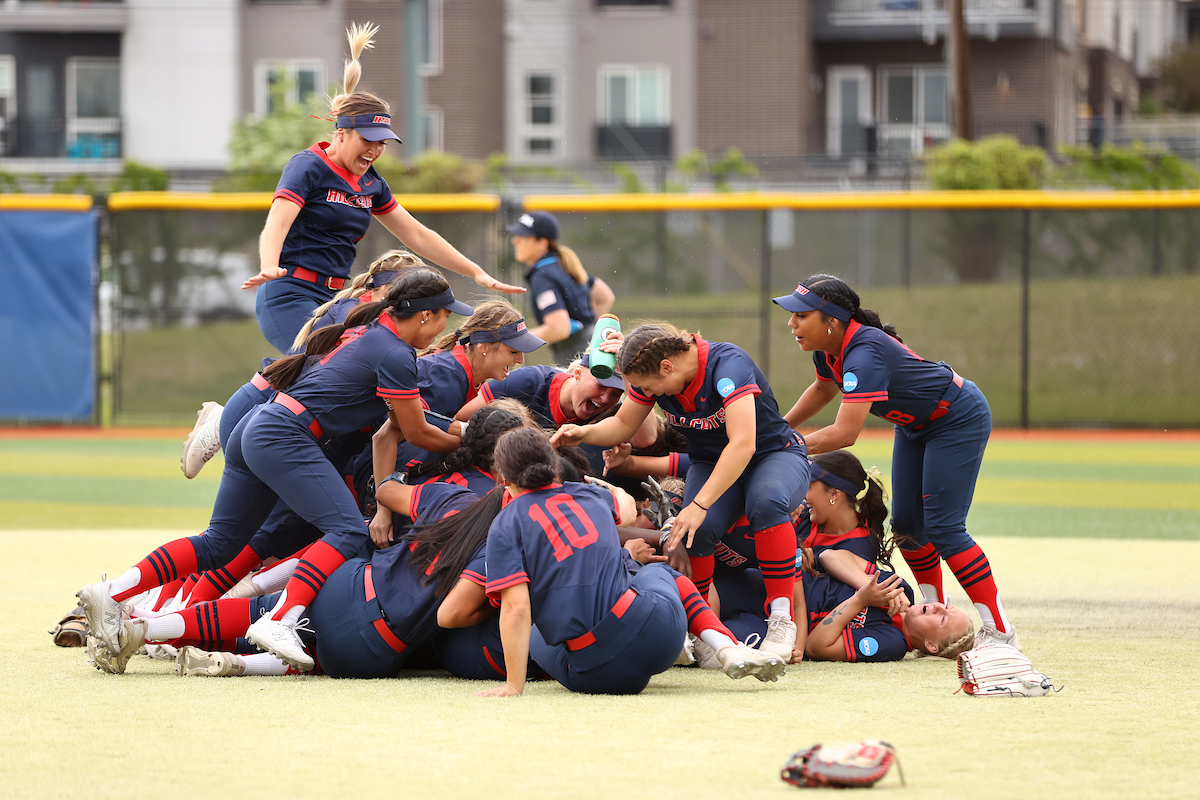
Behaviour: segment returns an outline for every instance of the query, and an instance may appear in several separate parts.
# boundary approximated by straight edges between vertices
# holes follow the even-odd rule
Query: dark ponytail
[[[467,565],[477,550],[486,540],[491,525],[502,506],[504,488],[498,486],[478,501],[460,512],[426,524],[420,523],[404,537],[404,541],[417,544],[409,558],[409,564],[422,578],[423,585],[434,585],[437,597],[445,597],[453,589]]]
[[[825,300],[841,306],[851,312],[851,319],[863,325],[879,329],[901,342],[894,326],[883,324],[879,316],[874,310],[861,308],[859,295],[845,282],[834,276],[822,273],[811,276],[803,282],[804,286]]]
[[[855,508],[861,524],[868,529],[874,550],[873,562],[885,565],[890,571],[895,571],[891,561],[896,545],[894,537],[888,537],[884,524],[888,516],[888,510],[881,484],[869,478],[868,472],[856,456],[845,450],[837,450],[813,456],[812,461],[826,471],[841,478],[853,486],[865,487],[865,493],[860,490],[858,498],[849,497]]]
[[[427,268],[413,268],[405,271],[389,285],[389,290],[385,298],[380,301],[357,305],[347,316],[344,324],[333,324],[316,330],[305,340],[305,352],[285,356],[275,361],[263,371],[263,376],[276,391],[285,391],[296,382],[311,359],[318,359],[329,353],[337,346],[345,331],[375,321],[385,310],[401,320],[410,317],[417,311],[402,311],[398,308],[402,302],[437,295],[449,288],[449,284],[441,274]]]
[[[539,489],[557,480],[559,458],[544,432],[527,427],[506,432],[497,442],[493,462],[505,481],[523,489]]]
[[[439,459],[421,464],[409,471],[408,475],[410,483],[449,473],[458,472],[474,467],[488,472],[492,471],[494,450],[498,440],[504,433],[525,425],[520,417],[508,410],[489,405],[479,409],[469,419],[466,433],[459,448]]]

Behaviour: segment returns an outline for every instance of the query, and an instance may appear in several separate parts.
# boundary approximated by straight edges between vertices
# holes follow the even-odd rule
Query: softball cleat
[[[189,479],[196,477],[206,463],[214,456],[221,446],[219,434],[221,416],[224,407],[218,403],[210,401],[204,403],[198,414],[198,419],[185,442],[183,454],[181,458],[181,468],[185,476]]]
[[[791,660],[797,636],[797,627],[788,615],[778,614],[772,614],[767,621],[767,629],[766,634],[758,649],[762,651],[776,655],[786,663]]]
[[[244,676],[246,670],[245,661],[234,653],[205,651],[193,646],[184,646],[175,659],[175,672],[181,676],[218,677]]]
[[[785,672],[785,662],[779,656],[742,644],[725,647],[717,652],[717,657],[724,672],[733,679],[739,679],[751,674],[762,682],[775,681]]]
[[[110,652],[117,653],[121,650],[119,641],[123,621],[129,618],[128,612],[123,605],[112,598],[111,591],[111,583],[106,580],[92,584],[82,588],[76,595],[84,610],[90,633],[99,639]]]
[[[314,660],[306,651],[296,629],[304,624],[306,620],[294,625],[283,621],[272,620],[269,616],[264,615],[250,625],[245,634],[246,639],[261,649],[274,655],[287,664],[303,672],[310,672],[314,666]]]

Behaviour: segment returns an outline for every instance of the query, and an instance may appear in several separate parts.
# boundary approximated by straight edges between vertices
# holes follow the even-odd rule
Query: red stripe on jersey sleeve
[[[397,203],[393,197],[387,204],[382,207],[372,209],[372,215],[380,215],[385,214],[397,207]]]
[[[888,400],[888,392],[876,392],[867,394],[843,394],[842,402],[851,403],[871,403]]]
[[[488,383],[484,383],[478,390],[479,395],[484,399],[485,403],[491,403],[496,399]]]
[[[415,522],[418,520],[418,512],[420,501],[420,495],[422,488],[425,484],[423,483],[413,487],[413,491],[410,496],[409,507],[411,514],[410,519]]]
[[[668,455],[668,475],[672,477],[679,477],[679,454],[675,452],[670,452]]]
[[[275,194],[273,199],[284,199],[292,202],[303,208],[305,204],[305,199],[294,192],[287,189],[280,189]]]
[[[755,384],[752,384],[741,387],[723,400],[723,405],[727,406],[732,402],[744,396],[749,395],[756,396],[761,394],[762,390]]]
[[[635,402],[641,405],[648,406],[652,406],[656,403],[653,399],[645,395],[634,387],[630,387],[629,391],[625,394]]]
[[[420,394],[419,389],[394,389],[382,387],[377,387],[377,395],[382,398],[395,400],[398,399],[420,399]]]
[[[822,382],[826,382],[833,383],[834,379],[823,375],[816,371],[816,377],[818,381]]]
[[[486,587],[487,597],[499,600],[501,592],[505,589],[523,583],[529,583],[530,580],[526,572],[522,571],[502,578],[487,582]]]
[[[487,581],[485,576],[477,572],[470,570],[464,570],[461,574],[460,578],[469,581],[478,585],[486,587]]]
[[[857,654],[855,649],[851,630],[848,628],[842,632],[842,638],[848,663],[857,661]]]

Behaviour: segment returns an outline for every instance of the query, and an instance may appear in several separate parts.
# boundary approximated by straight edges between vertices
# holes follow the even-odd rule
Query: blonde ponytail
[[[373,38],[380,30],[379,26],[372,23],[358,24],[352,23],[346,33],[351,53],[351,59],[345,62],[343,78],[343,92],[331,99],[331,108],[336,116],[346,115],[351,116],[363,114],[390,114],[390,110],[383,100],[370,92],[356,91],[362,75],[361,56],[366,49],[373,49]]]
[[[588,275],[576,253],[570,248],[552,240],[549,243],[549,249],[556,253],[563,269],[575,282],[584,286],[588,280]]]

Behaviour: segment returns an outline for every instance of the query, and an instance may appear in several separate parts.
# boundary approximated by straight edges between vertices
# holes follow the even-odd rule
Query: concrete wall
[[[343,60],[348,54],[348,46],[344,35],[345,11],[341,0],[329,0],[321,3],[243,3],[241,11],[241,41],[240,110],[243,114],[255,111],[255,67],[259,61],[306,60],[322,61],[325,66],[325,84],[318,88],[323,96],[334,83],[340,87]]]

